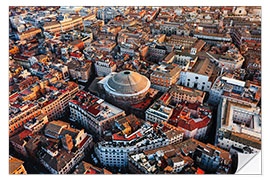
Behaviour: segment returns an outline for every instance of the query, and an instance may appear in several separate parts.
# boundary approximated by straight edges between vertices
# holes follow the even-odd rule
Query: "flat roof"
[[[245,86],[246,82],[244,81],[242,81],[230,78],[226,77],[223,76],[221,79],[224,80],[228,81],[226,82],[228,83],[236,85],[243,87]]]

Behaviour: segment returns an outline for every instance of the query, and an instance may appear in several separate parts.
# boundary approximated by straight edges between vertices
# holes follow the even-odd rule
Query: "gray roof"
[[[109,88],[115,90],[113,91],[119,93],[124,94],[131,94],[139,92],[146,88],[150,82],[149,81],[146,77],[136,72],[125,70],[113,75],[110,79],[109,77],[108,84]]]
[[[60,121],[53,121],[48,124],[47,125],[45,129],[45,135],[53,136],[53,137],[57,138],[61,131],[63,127],[68,127],[69,125],[70,124]]]
[[[44,161],[52,168],[56,171],[59,172],[63,168],[70,162],[73,157],[74,159],[75,154],[66,152],[65,150],[61,149],[59,153],[59,155],[58,155],[54,157],[53,157],[47,153],[43,153],[45,154],[40,158]]]

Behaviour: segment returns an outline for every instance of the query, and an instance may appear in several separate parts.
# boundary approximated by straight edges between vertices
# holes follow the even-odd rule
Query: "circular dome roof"
[[[139,92],[148,90],[150,86],[150,81],[144,76],[136,72],[125,70],[113,75],[113,76],[109,78],[106,84],[110,90],[111,91],[114,93],[121,94],[134,94],[139,93]]]

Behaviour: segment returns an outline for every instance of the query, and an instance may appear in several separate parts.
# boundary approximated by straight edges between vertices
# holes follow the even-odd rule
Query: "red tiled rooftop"
[[[28,95],[34,92],[30,91],[32,90],[26,89],[20,93],[24,95]]]
[[[198,167],[196,174],[205,174],[204,171],[199,168]]]
[[[141,110],[148,106],[151,102],[151,99],[146,99],[145,101],[138,104],[132,105],[132,107],[136,108]]]
[[[67,92],[67,90],[62,90],[58,92],[64,93],[63,94]]]
[[[113,140],[122,141],[129,141],[135,139],[137,136],[137,134],[135,134],[129,137],[130,138],[124,138],[126,137],[116,134],[113,135]],[[139,136],[142,134],[138,135]]]
[[[170,93],[167,93],[163,95],[160,100],[164,101],[164,102],[170,97]]]
[[[11,100],[20,96],[18,93],[16,93],[12,95],[9,97],[9,100]]]
[[[52,99],[50,100],[43,105],[46,106],[50,104],[56,100],[57,99]]]
[[[142,137],[142,134],[139,132],[136,134],[140,137]]]
[[[56,87],[50,86],[49,89],[56,91],[58,90]]]
[[[163,132],[166,132],[171,129],[167,126],[165,124],[162,129]]]
[[[82,53],[75,53],[71,52],[70,55],[71,56],[79,58],[82,57]]]
[[[183,113],[183,109],[179,110],[175,109],[169,121],[169,122],[175,126],[191,131],[192,131],[198,128],[199,129],[207,126],[210,121],[210,117],[209,119],[208,115],[203,115],[199,113],[198,113],[201,119],[202,119],[201,121],[197,122],[192,118],[189,116],[187,116],[187,112]]]
[[[89,138],[89,136],[86,136],[83,140],[79,145],[79,148],[81,148]]]
[[[87,174],[97,174],[97,173],[94,169],[90,168],[84,173]]]
[[[50,78],[54,77],[50,74],[49,74],[44,77],[46,78]]]
[[[23,139],[27,136],[32,133],[32,132],[28,130],[26,130],[22,131],[19,135],[20,139]]]
[[[21,108],[27,105],[29,106],[23,111],[26,111],[35,106],[34,104],[26,104],[22,105],[18,104],[13,104],[12,107]],[[22,113],[21,111],[20,113]]]
[[[234,8],[232,7],[225,7],[221,9],[225,10],[232,10]]]
[[[89,106],[91,107],[88,107],[87,111],[89,112],[95,116],[101,111],[97,109],[93,106]]]
[[[95,116],[101,111],[99,108],[100,104],[96,103],[99,99],[90,95],[89,95],[86,93],[82,91],[80,91],[75,95],[80,97],[77,98],[81,100],[71,100],[69,101],[81,107],[82,108]],[[85,105],[82,105],[84,104],[79,101],[86,98],[87,97],[89,97],[93,99]]]

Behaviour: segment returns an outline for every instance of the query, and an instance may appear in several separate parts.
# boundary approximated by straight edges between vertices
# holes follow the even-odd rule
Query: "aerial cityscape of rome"
[[[9,174],[169,174],[236,174],[247,157],[261,152],[261,15],[261,6],[137,6],[9,6],[9,148]]]

